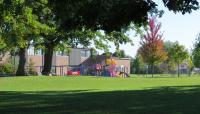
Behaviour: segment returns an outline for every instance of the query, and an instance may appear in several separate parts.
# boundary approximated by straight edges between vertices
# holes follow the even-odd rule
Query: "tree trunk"
[[[49,75],[51,73],[52,61],[53,56],[54,46],[50,45],[46,45],[45,47],[44,58],[44,66],[42,71],[42,75]]]
[[[167,67],[168,72],[167,70],[168,74],[170,74],[170,66],[168,62]]]
[[[180,70],[179,66],[180,66],[178,62],[178,78],[180,75]]]
[[[154,64],[152,64],[152,79],[154,76]]]
[[[16,76],[27,76],[26,66],[27,58],[27,49],[25,48],[20,48],[19,51],[19,63],[18,68],[16,74]]]
[[[148,77],[149,71],[149,66],[151,65],[147,65],[146,74],[146,79]]]
[[[191,69],[190,67],[188,73],[190,78],[191,75]]]

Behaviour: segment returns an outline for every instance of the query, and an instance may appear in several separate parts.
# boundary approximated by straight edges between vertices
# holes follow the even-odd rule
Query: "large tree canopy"
[[[1,14],[0,19],[1,28],[3,28],[4,36],[6,42],[21,49],[23,53],[24,49],[27,48],[30,41],[34,41],[34,43],[39,40],[45,41],[45,45],[47,50],[47,55],[52,57],[52,52],[56,46],[60,43],[66,42],[71,45],[74,45],[75,43],[84,44],[88,45],[90,41],[94,41],[96,45],[101,45],[103,48],[103,41],[109,41],[114,42],[117,47],[119,44],[124,43],[130,42],[131,40],[123,34],[131,26],[129,25],[134,25],[136,28],[147,24],[148,17],[148,13],[152,12],[157,11],[157,5],[155,1],[151,0],[33,0],[0,0],[0,10]],[[197,0],[163,0],[164,5],[174,12],[182,12],[183,14],[198,9],[198,4]],[[95,32],[99,30],[103,30],[109,36],[105,36],[98,38],[92,38],[90,33]],[[85,38],[81,37],[77,37],[77,31],[80,32],[91,31]],[[36,37],[40,37],[39,39],[34,38]],[[25,65],[23,62],[23,68]]]
[[[130,23],[134,23],[136,25],[141,25],[146,23],[148,19],[148,13],[157,9],[157,3],[152,0],[59,0],[61,1],[55,0],[51,0],[50,4],[54,5],[54,10],[56,14],[57,19],[61,22],[61,27],[63,27],[68,30],[70,30],[75,27],[85,26],[91,29],[92,28],[95,30],[99,29],[104,30],[108,32],[115,31],[120,31],[130,25]],[[184,14],[188,12],[190,13],[193,9],[194,10],[198,9],[199,5],[198,1],[196,0],[163,0],[164,5],[170,10],[171,10],[175,12],[181,12]]]
[[[163,0],[164,5],[170,10],[176,12],[174,13],[178,12],[182,12],[182,14],[189,13],[193,12],[191,11],[193,10],[197,10],[199,8],[199,4],[198,0]]]
[[[46,12],[43,11],[46,9],[47,2],[48,4],[47,0],[40,0],[33,2],[35,1],[29,0],[2,0],[0,3],[2,9],[1,10],[1,32],[5,42],[10,46],[17,47],[19,51],[19,64],[18,69],[16,75],[27,75],[26,70],[26,61],[27,49],[29,46],[31,41],[38,41],[36,40],[40,35],[41,34],[46,34],[50,33],[54,31],[54,28],[51,27],[45,24],[41,23],[39,16],[39,13],[40,15],[42,11],[44,13],[42,14],[44,17]]]
[[[150,2],[134,0],[82,0],[73,0],[57,1],[51,0],[52,1],[51,3],[55,4],[55,10],[57,18],[60,22],[62,26],[60,27],[64,27],[66,30],[70,30],[75,27],[85,26],[90,29],[99,30],[105,30],[106,32],[110,32],[115,30],[120,31],[121,29],[130,25],[130,21],[136,24],[140,24],[146,21],[148,16],[147,17],[147,12],[148,12],[153,8],[156,6],[154,2],[150,1]]]

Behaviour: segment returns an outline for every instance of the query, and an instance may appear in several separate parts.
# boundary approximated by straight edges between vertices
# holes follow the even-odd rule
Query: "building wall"
[[[88,59],[90,57],[81,57],[81,63],[82,63]]]
[[[5,55],[0,55],[0,64],[2,64],[6,62],[7,62],[7,61],[10,56],[7,52]]]
[[[69,65],[69,57],[67,56],[56,56],[56,65],[54,65],[59,67],[56,67],[56,74],[58,75],[62,75],[66,74],[67,70],[68,65],[67,67],[68,63]]]
[[[80,49],[71,49],[71,53],[69,55],[69,65],[73,65],[71,66],[75,65],[79,65],[81,62],[81,54]]]
[[[89,56],[90,58],[90,49],[85,48],[87,49],[83,48],[74,48],[72,49],[71,50],[71,51],[69,55],[69,65],[71,66],[75,66],[79,65],[87,59],[88,59]]]
[[[67,72],[67,67],[69,59],[69,57],[67,56],[54,56],[52,62],[52,64],[53,68],[51,68],[55,71],[56,75],[63,75],[65,74],[62,74]],[[28,61],[30,64],[31,59],[34,64],[35,68],[37,72],[41,72],[43,64],[43,56],[41,55],[29,55],[28,57]],[[55,67],[56,66],[58,67]]]
[[[43,66],[43,58],[42,57],[44,56],[38,55],[28,55],[28,63],[30,63],[32,61],[34,65],[36,70],[38,73],[41,72],[42,68],[41,66]]]
[[[39,55],[28,55],[28,62],[32,61],[34,64],[34,66],[42,66],[43,65],[42,61],[43,63],[43,56]]]

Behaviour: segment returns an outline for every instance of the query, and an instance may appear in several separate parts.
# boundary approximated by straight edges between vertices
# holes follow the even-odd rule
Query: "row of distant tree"
[[[161,23],[156,22],[156,20],[155,18],[151,18],[149,22],[149,29],[145,35],[143,37],[140,43],[141,45],[140,49],[138,50],[138,54],[141,55],[141,56],[143,60],[147,65],[151,67],[152,71],[152,77],[154,73],[154,68],[155,66],[164,62],[168,64],[170,68],[171,67],[173,67],[170,65],[176,64],[178,68],[178,77],[179,75],[179,71],[180,65],[184,60],[189,59],[189,55],[187,50],[186,50],[184,46],[178,44],[178,42],[173,43],[171,42],[166,42],[165,45],[163,39],[161,31],[160,33]]]
[[[157,22],[155,18],[151,18],[149,22],[149,28],[141,39],[141,43],[140,41],[141,46],[138,50],[136,57],[132,60],[132,66],[131,64],[132,73],[140,74],[141,73],[145,73],[150,70],[152,77],[154,73],[159,73],[163,71],[164,72],[163,70],[172,71],[177,69],[178,75],[179,77],[180,73],[180,66],[184,61],[190,75],[194,67],[199,68],[200,66],[200,36],[199,34],[197,38],[193,49],[191,54],[189,54],[188,50],[182,45],[181,45],[177,42],[172,42],[168,41],[164,42],[162,37],[162,33],[160,32],[161,24]],[[167,69],[162,69],[162,65],[163,66],[167,67]],[[156,72],[155,70],[156,67]]]
[[[132,41],[125,32],[131,29],[136,30],[136,32],[140,32],[140,26],[146,26],[150,15],[154,15],[159,16],[163,14],[163,11],[160,11],[157,6],[157,2],[150,0],[1,0],[0,3],[0,49],[2,53],[6,50],[17,52],[19,56],[19,63],[18,68],[16,74],[22,76],[27,75],[26,69],[27,57],[27,50],[30,46],[34,46],[36,48],[40,48],[44,50],[44,66],[42,72],[43,75],[47,75],[50,74],[52,63],[53,52],[57,49],[64,50],[69,47],[76,47],[77,45],[86,46],[92,45],[92,41],[96,48],[101,49],[108,50],[109,44],[108,42],[113,42],[118,49],[121,44],[128,43],[132,43]],[[180,0],[176,1],[174,0],[163,0],[164,6],[175,13],[180,12],[183,14],[192,12],[192,10],[196,10],[199,8],[199,4],[198,0]]]
[[[183,63],[187,63],[184,65],[186,65],[189,75],[194,67],[192,57],[189,53],[187,49],[182,45],[181,45],[177,42],[172,42],[168,41],[163,43],[163,49],[164,51],[159,54],[162,54],[163,52],[163,58],[160,58],[155,60],[153,59],[158,57],[155,57],[160,55],[156,55],[157,53],[158,52],[153,52],[149,55],[146,54],[142,55],[140,51],[142,50],[138,50],[138,52],[135,58],[132,59],[132,63],[131,70],[132,68],[132,73],[137,74],[141,74],[152,73],[152,75],[155,73],[173,73],[177,71],[179,77],[180,75],[180,65]],[[150,62],[145,62],[148,60]],[[146,61],[143,59],[147,59]]]

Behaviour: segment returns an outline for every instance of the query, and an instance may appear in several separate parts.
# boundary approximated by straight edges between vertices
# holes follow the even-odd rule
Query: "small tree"
[[[0,74],[9,75],[11,75],[12,73],[12,76],[15,72],[15,70],[12,64],[12,60],[11,57],[8,57],[7,59],[6,57],[4,61],[0,63]]]
[[[131,68],[133,72],[133,73],[137,74],[144,73],[144,65],[141,55],[137,54],[135,58],[131,61],[132,65],[131,63]]]
[[[178,68],[178,78],[180,75],[180,64],[189,57],[188,51],[187,51],[183,45],[179,45],[178,41],[177,43],[176,41],[175,44],[171,47],[169,51],[169,55],[171,56],[173,60],[176,64]]]
[[[193,68],[194,70],[194,65],[191,57],[190,56],[187,60],[188,64],[188,68],[189,72],[188,73],[190,77],[192,73]]]
[[[168,74],[171,70],[175,70],[176,68],[176,64],[173,59],[172,54],[170,52],[171,48],[173,48],[176,43],[175,42],[167,41],[165,42],[164,43],[164,49],[167,53],[168,58],[165,60],[164,64],[168,65],[167,66]]]
[[[195,67],[200,68],[200,32],[197,37],[194,45],[194,49],[192,51],[192,59]]]
[[[116,50],[118,51],[114,52],[112,56],[122,58],[126,58],[128,56],[126,55],[124,50]]]
[[[152,70],[152,76],[153,78],[154,71],[154,67],[155,65],[160,63],[167,59],[167,54],[164,50],[162,36],[163,35],[159,33],[160,27],[161,29],[161,25],[159,22],[157,25],[155,18],[151,18],[149,22],[149,28],[150,28],[146,35],[144,35],[140,43],[142,45],[140,49],[139,48],[139,53],[140,53],[145,63],[146,63],[151,66]]]
[[[37,75],[37,72],[35,68],[34,63],[32,59],[30,59],[29,62],[29,66],[28,71],[29,75]]]

